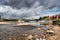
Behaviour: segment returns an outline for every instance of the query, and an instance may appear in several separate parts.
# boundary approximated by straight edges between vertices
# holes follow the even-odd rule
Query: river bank
[[[45,26],[39,26],[39,27],[34,24],[28,23],[28,25],[27,25],[27,22],[26,25],[22,25],[22,26],[20,24],[24,24],[24,23],[20,23],[20,24],[18,22],[19,26],[0,25],[0,34],[2,36],[3,39],[2,40],[9,40],[8,38],[10,37],[10,38],[15,40],[15,39],[18,39],[18,40],[24,40],[25,39],[25,36],[24,35],[28,35],[27,37],[32,34],[35,37],[35,35],[38,35],[38,37],[40,38],[42,33],[42,36],[44,35],[45,32],[45,28],[47,29],[47,28],[51,28],[47,26],[46,28]],[[53,28],[52,28],[54,30],[55,33],[54,33],[55,35],[48,35],[47,33],[45,36],[46,36],[46,39],[50,39],[50,40],[60,40],[60,27],[59,26],[53,26]],[[9,24],[9,22],[0,22],[1,23],[3,24],[4,23],[4,24]],[[29,24],[31,24],[30,26]],[[34,27],[33,25],[35,25]],[[6,39],[4,39],[6,37]],[[36,23],[36,24],[38,24]],[[41,29],[41,28],[43,28]],[[13,22],[14,23],[14,22]],[[5,35],[5,36],[4,35]],[[43,37],[42,37],[43,38]],[[15,39],[14,38],[15,38]]]
[[[16,22],[12,21],[8,21],[4,22],[5,21],[1,22],[0,23],[0,24],[4,25],[2,24],[12,24],[16,26],[21,25],[40,25],[40,23],[38,22],[18,22],[14,21]]]
[[[11,22],[0,22],[0,24],[11,24]]]
[[[54,29],[55,35],[51,36],[52,35],[49,35],[49,39],[52,40],[60,40],[60,26],[54,26],[53,31]]]

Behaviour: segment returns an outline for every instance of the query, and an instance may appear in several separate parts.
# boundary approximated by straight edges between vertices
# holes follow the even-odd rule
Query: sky
[[[12,18],[17,19],[38,19],[39,17],[48,16],[52,16],[58,14],[60,14],[60,0],[0,0],[0,16],[1,14],[2,18],[5,18],[12,19],[10,18],[14,19]]]

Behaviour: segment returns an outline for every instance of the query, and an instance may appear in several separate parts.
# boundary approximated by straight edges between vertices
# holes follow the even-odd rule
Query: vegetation
[[[43,16],[45,17],[40,17],[39,20],[49,20],[49,17],[48,19],[49,16]],[[56,16],[54,19],[53,15],[50,20],[57,20]],[[60,20],[60,17],[57,19]]]
[[[40,17],[39,20],[48,20],[48,16],[43,16],[45,17]]]
[[[60,25],[60,20],[57,20],[52,22],[54,23],[52,24],[56,25]]]
[[[1,20],[1,15],[0,18]]]

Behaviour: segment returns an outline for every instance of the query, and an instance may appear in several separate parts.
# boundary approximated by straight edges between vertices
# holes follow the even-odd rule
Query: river
[[[0,24],[0,36],[1,34],[0,38],[4,36],[5,35],[9,36],[8,35],[8,34],[11,35],[9,34],[13,35],[14,33],[27,34],[34,34],[32,35],[38,34],[36,35],[40,34],[44,34],[46,29],[50,28],[48,27],[50,26],[41,25],[36,23],[36,25],[27,25],[15,26],[17,25],[13,26],[12,24]],[[37,28],[42,28],[44,30],[37,30]]]

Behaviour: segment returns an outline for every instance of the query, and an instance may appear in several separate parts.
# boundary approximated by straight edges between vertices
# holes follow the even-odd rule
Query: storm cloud
[[[41,16],[45,16],[59,14],[60,12],[60,0],[0,0],[0,15],[4,18],[39,18]]]

